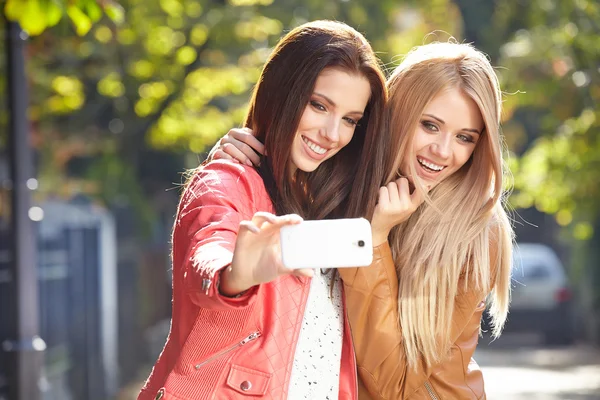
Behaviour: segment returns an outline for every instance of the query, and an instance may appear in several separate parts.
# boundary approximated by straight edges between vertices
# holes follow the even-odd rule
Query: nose
[[[340,133],[340,122],[337,118],[329,118],[327,122],[321,130],[321,136],[333,143],[337,143],[339,141]]]
[[[452,152],[452,139],[451,135],[447,134],[441,134],[436,136],[436,140],[432,144],[431,149],[433,154],[437,156],[441,159],[445,159],[449,158]]]

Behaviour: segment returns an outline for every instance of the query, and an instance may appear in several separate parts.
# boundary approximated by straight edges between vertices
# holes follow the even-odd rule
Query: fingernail
[[[251,167],[253,166],[252,162],[248,159],[247,158],[245,162],[246,164],[247,165]]]

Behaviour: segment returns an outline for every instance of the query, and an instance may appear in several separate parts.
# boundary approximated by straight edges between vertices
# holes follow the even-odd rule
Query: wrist
[[[385,232],[377,231],[373,231],[372,234],[372,241],[373,247],[376,247],[384,243],[388,240],[389,231],[383,231]]]
[[[255,285],[249,282],[244,279],[235,273],[235,271],[232,267],[232,264],[223,270],[220,275],[218,290],[220,294],[229,297],[234,297],[238,296],[242,294],[253,286]]]

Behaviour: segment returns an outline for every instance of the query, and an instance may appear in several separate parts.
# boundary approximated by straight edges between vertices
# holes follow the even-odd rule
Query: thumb
[[[312,278],[314,275],[314,270],[312,269],[297,269],[293,271],[292,274],[296,276]]]

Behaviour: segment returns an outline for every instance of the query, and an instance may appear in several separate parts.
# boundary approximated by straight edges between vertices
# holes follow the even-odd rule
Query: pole
[[[24,51],[27,36],[17,23],[7,21],[6,28],[8,103],[10,121],[8,139],[10,177],[12,182],[11,201],[11,227],[13,231],[11,243],[12,262],[8,267],[10,280],[9,284],[11,300],[8,305],[7,322],[9,336],[2,339],[0,351],[4,351],[7,362],[8,390],[10,400],[38,400],[40,396],[39,384],[41,368],[42,352],[45,348],[45,343],[39,336],[39,313],[37,267],[37,243],[33,223],[29,216],[31,204],[30,193],[27,183],[33,176],[33,161],[29,138],[29,127],[27,115],[27,88]]]

